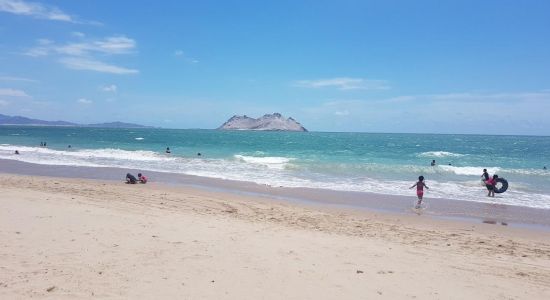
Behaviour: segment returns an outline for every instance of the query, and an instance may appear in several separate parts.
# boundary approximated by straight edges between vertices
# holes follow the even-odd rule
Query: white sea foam
[[[367,192],[414,197],[414,192],[408,189],[414,180],[395,180],[379,177],[380,174],[405,174],[407,178],[413,174],[428,174],[427,183],[430,188],[425,194],[426,198],[443,198],[482,202],[492,202],[496,200],[486,197],[486,192],[479,182],[479,177],[483,168],[477,167],[396,165],[374,164],[353,165],[353,173],[349,164],[335,164],[323,167],[314,162],[309,162],[306,168],[298,159],[286,157],[236,155],[231,159],[186,158],[175,155],[170,156],[150,151],[133,151],[117,149],[106,149],[58,150],[40,147],[28,147],[3,144],[0,148],[0,158],[16,160],[38,164],[128,168],[161,172],[174,173],[252,182],[274,186],[295,187],[306,187],[345,191]],[[510,189],[504,194],[498,196],[498,202],[504,204],[519,205],[540,208],[550,208],[550,195],[534,191],[526,184],[511,182]],[[534,175],[544,181],[550,174],[541,170],[519,169],[507,169],[493,167],[488,168],[490,173],[517,174],[521,177]],[[20,155],[15,155],[14,150],[19,150]],[[370,173],[373,177],[364,176]]]
[[[144,140],[144,138],[142,137],[136,137],[135,140]]]
[[[236,159],[247,163],[264,166],[269,168],[278,169],[284,169],[287,164],[292,160],[292,158],[280,157],[259,157],[253,156],[237,155],[233,155]]]
[[[95,166],[101,166],[124,167],[130,166],[134,163],[153,162],[163,163],[175,160],[174,159],[151,151],[130,151],[118,149],[85,149],[74,151],[70,151],[58,150],[40,147],[34,147],[6,145],[0,145],[0,158],[13,159],[33,163],[53,165]],[[13,155],[15,149],[19,151],[20,155]]]
[[[456,174],[457,175],[469,175],[473,176],[476,175],[481,176],[482,173],[484,168],[480,167],[467,167],[469,166],[464,167],[450,166],[445,165],[441,165],[436,168],[439,168],[445,171]],[[501,170],[500,168],[496,167],[488,167],[488,172],[492,174],[497,173]]]
[[[439,158],[450,157],[461,157],[465,155],[463,154],[455,153],[451,152],[441,151],[430,151],[426,152],[423,152],[418,154],[417,156],[420,157],[435,157]]]

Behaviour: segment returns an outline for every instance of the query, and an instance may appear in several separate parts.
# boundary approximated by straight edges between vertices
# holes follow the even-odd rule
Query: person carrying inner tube
[[[485,181],[487,189],[488,189],[488,197],[494,197],[495,195],[495,188],[498,177],[499,176],[495,174],[492,178],[489,178],[489,180]]]

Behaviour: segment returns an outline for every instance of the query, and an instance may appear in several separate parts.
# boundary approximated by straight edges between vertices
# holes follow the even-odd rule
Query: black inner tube
[[[495,193],[504,193],[508,188],[508,182],[506,179],[502,178],[497,178],[496,180],[496,184],[494,190]]]

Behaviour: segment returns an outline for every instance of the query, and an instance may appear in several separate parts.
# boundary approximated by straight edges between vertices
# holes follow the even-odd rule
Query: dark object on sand
[[[505,179],[500,177],[496,179],[496,183],[494,189],[495,193],[504,193],[508,188],[508,181]]]
[[[127,173],[126,178],[126,183],[132,184],[136,184],[137,182],[137,181],[136,177],[129,173]]]

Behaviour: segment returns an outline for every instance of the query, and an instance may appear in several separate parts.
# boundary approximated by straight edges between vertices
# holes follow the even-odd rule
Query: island
[[[296,131],[307,132],[307,129],[302,126],[301,124],[291,117],[287,118],[283,117],[280,113],[274,113],[272,114],[265,114],[264,116],[257,118],[252,118],[245,115],[241,116],[235,115],[218,128],[218,130],[245,130],[268,131]]]

